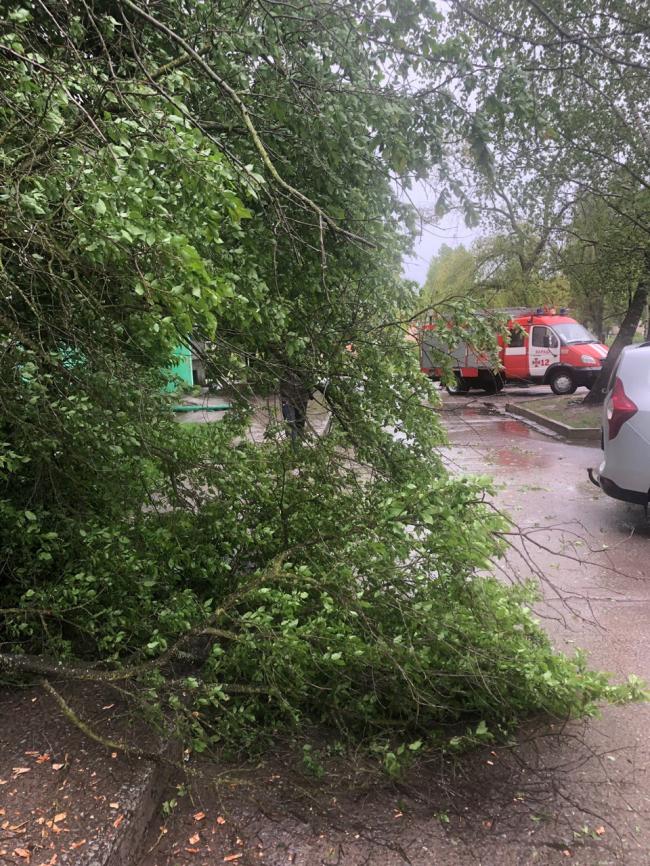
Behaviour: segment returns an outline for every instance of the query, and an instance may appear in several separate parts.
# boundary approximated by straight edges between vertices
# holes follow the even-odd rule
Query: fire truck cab
[[[456,386],[447,388],[450,392],[463,393],[474,387],[493,392],[501,389],[507,382],[518,383],[548,384],[556,395],[572,394],[579,386],[592,387],[609,349],[597,340],[585,327],[567,315],[565,309],[539,308],[533,310],[518,308],[502,311],[510,316],[507,326],[508,338],[498,337],[500,367],[496,370],[491,369],[487,359],[474,351],[469,343],[461,344],[453,352]],[[440,350],[436,340],[435,324],[422,325],[420,338],[421,371],[436,381],[440,379],[442,371],[435,359]]]

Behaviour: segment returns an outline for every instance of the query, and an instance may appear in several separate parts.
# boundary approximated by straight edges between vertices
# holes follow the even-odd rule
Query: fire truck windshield
[[[589,343],[598,342],[594,336],[582,325],[578,323],[564,323],[562,324],[554,324],[553,328],[563,344]]]

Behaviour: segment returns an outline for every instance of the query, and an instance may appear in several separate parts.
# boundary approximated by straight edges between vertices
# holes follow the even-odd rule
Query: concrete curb
[[[527,408],[520,404],[506,403],[505,410],[511,414],[519,416],[532,421],[557,433],[571,441],[600,441],[601,431],[600,427],[575,428],[551,419],[532,410]]]
[[[119,796],[124,820],[119,828],[107,828],[106,832],[90,840],[88,844],[73,854],[63,854],[60,860],[61,866],[134,866],[145,853],[144,848],[152,826],[155,822],[166,790],[173,775],[173,761],[181,759],[181,747],[177,742],[170,740],[162,751],[161,762],[142,761],[131,783],[121,790]]]
[[[142,854],[151,824],[160,806],[164,792],[171,776],[169,766],[157,764],[148,768],[139,785],[134,787],[131,792],[132,796],[128,818],[122,833],[106,846],[103,859],[94,858],[91,862],[92,866],[134,866]]]
[[[161,760],[156,762],[130,756],[118,749],[112,754],[62,714],[53,697],[34,686],[23,689],[4,687],[0,690],[0,779],[7,788],[0,788],[3,822],[0,832],[0,855],[5,855],[15,844],[28,853],[35,864],[56,863],[60,866],[136,866],[153,827],[157,826],[161,802],[178,767],[182,767],[182,745],[170,736],[163,738],[129,710],[125,703],[117,704],[115,693],[101,684],[69,683],[60,686],[64,700],[73,708],[80,707],[82,716],[102,736],[116,742],[131,740],[161,754]],[[56,830],[53,821],[45,822],[47,815],[61,813]],[[15,826],[7,836],[4,832],[13,820]],[[13,832],[20,828],[20,837]]]
[[[60,854],[58,862],[63,866],[135,866],[143,852],[145,842],[163,795],[169,775],[160,765],[150,765],[142,764],[142,771],[127,788],[121,790],[119,795],[124,819],[119,828],[107,827],[104,832],[91,839],[78,851]]]

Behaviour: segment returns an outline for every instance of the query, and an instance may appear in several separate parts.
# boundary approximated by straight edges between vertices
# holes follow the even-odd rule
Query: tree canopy
[[[423,303],[433,306],[441,301],[463,298],[472,295],[475,284],[476,273],[476,265],[474,257],[463,245],[453,248],[443,245],[437,255],[431,260],[421,295]]]

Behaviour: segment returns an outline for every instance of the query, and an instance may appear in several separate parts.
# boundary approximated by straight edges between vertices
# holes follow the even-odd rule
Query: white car
[[[608,392],[604,403],[602,443],[604,458],[596,472],[590,469],[590,478],[608,495],[618,499],[643,505],[647,509],[650,496],[650,342],[639,345],[627,347],[622,353],[611,375]]]

